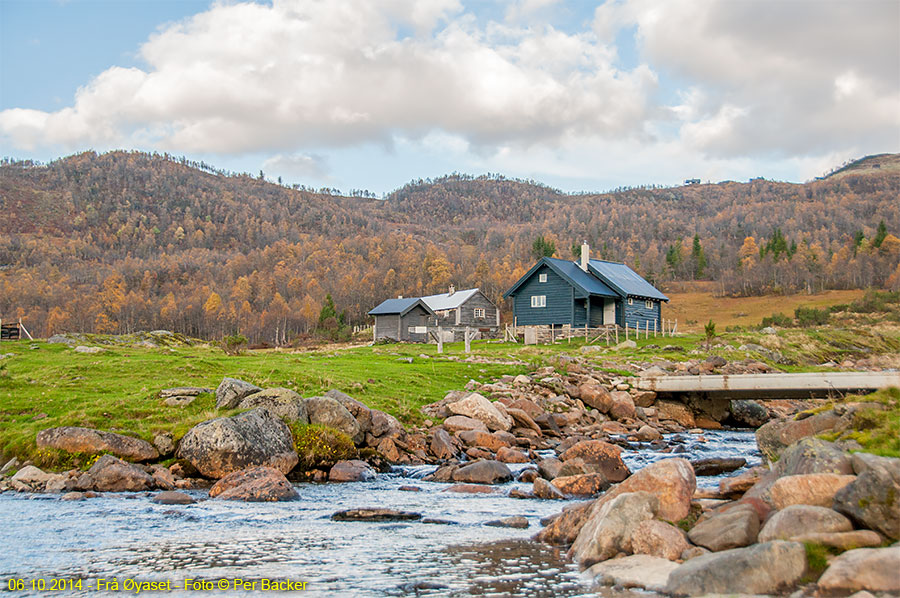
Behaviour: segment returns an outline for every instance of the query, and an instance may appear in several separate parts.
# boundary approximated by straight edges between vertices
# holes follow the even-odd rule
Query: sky
[[[123,149],[165,152],[232,170],[317,188],[368,189],[380,195],[413,180],[457,172],[533,179],[565,191],[599,191],[646,184],[675,185],[690,177],[713,182],[758,177],[802,183],[848,160],[873,153],[900,152],[900,0],[366,0],[274,0],[270,2],[178,0],[0,0],[0,155],[44,162],[80,151]]]

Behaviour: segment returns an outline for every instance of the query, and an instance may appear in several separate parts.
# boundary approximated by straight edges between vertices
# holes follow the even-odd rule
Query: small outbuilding
[[[466,329],[477,331],[474,338],[495,338],[499,335],[500,323],[500,309],[477,288],[456,291],[452,285],[447,293],[426,296],[421,298],[436,315],[435,325],[441,328],[444,333],[448,335],[446,341],[464,341]],[[453,336],[449,338],[451,332]]]
[[[434,322],[437,314],[420,298],[401,298],[387,299],[367,313],[375,318],[373,337],[375,341],[382,339],[392,339],[397,341],[426,342],[428,334],[427,327]]]

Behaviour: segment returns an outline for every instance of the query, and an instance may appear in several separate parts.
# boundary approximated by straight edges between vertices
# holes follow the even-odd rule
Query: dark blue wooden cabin
[[[518,326],[546,325],[582,327],[596,327],[611,325],[646,328],[661,330],[661,302],[668,302],[668,298],[625,264],[587,258],[588,249],[586,245],[581,247],[584,257],[580,263],[544,257],[503,295],[512,299],[515,322]]]

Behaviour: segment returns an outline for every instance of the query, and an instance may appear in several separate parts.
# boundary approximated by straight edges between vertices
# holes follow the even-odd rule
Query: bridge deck
[[[685,376],[664,376],[640,379],[637,383],[638,389],[655,391],[662,395],[677,395],[694,394],[723,399],[738,399],[742,398],[767,399],[825,397],[857,392],[868,392],[891,386],[900,387],[900,372],[817,372],[813,373],[713,375]]]

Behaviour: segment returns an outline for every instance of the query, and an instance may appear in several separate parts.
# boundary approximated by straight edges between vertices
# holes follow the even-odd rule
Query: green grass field
[[[582,352],[583,340],[536,346],[484,341],[473,342],[472,362],[466,360],[462,343],[447,344],[441,356],[434,345],[395,344],[357,347],[335,347],[312,351],[251,351],[232,357],[213,346],[153,348],[111,346],[99,354],[77,353],[67,345],[25,341],[5,342],[0,345],[0,373],[0,452],[4,458],[16,456],[51,465],[51,456],[37,454],[34,435],[43,428],[71,425],[110,430],[151,440],[157,432],[172,432],[176,439],[198,422],[233,413],[216,410],[212,393],[202,395],[188,407],[167,407],[157,396],[161,389],[178,386],[216,387],[224,376],[240,378],[264,387],[287,387],[309,397],[333,388],[341,390],[370,406],[388,412],[408,424],[421,423],[420,406],[441,399],[449,390],[462,389],[471,378],[484,383],[505,374],[526,373],[545,365],[559,365],[563,356],[578,356],[611,373],[626,374],[634,369],[630,364],[664,359],[676,361],[706,357],[704,338],[699,334],[645,339],[641,338],[636,349]],[[787,329],[774,338],[749,330],[721,334],[715,341],[726,344],[711,350],[732,361],[748,357],[738,346],[755,342],[779,351],[796,363],[777,366],[790,371],[815,370],[820,362],[850,356],[900,353],[900,331],[880,332],[872,328],[846,329]],[[662,350],[668,346],[681,347],[683,351]]]

